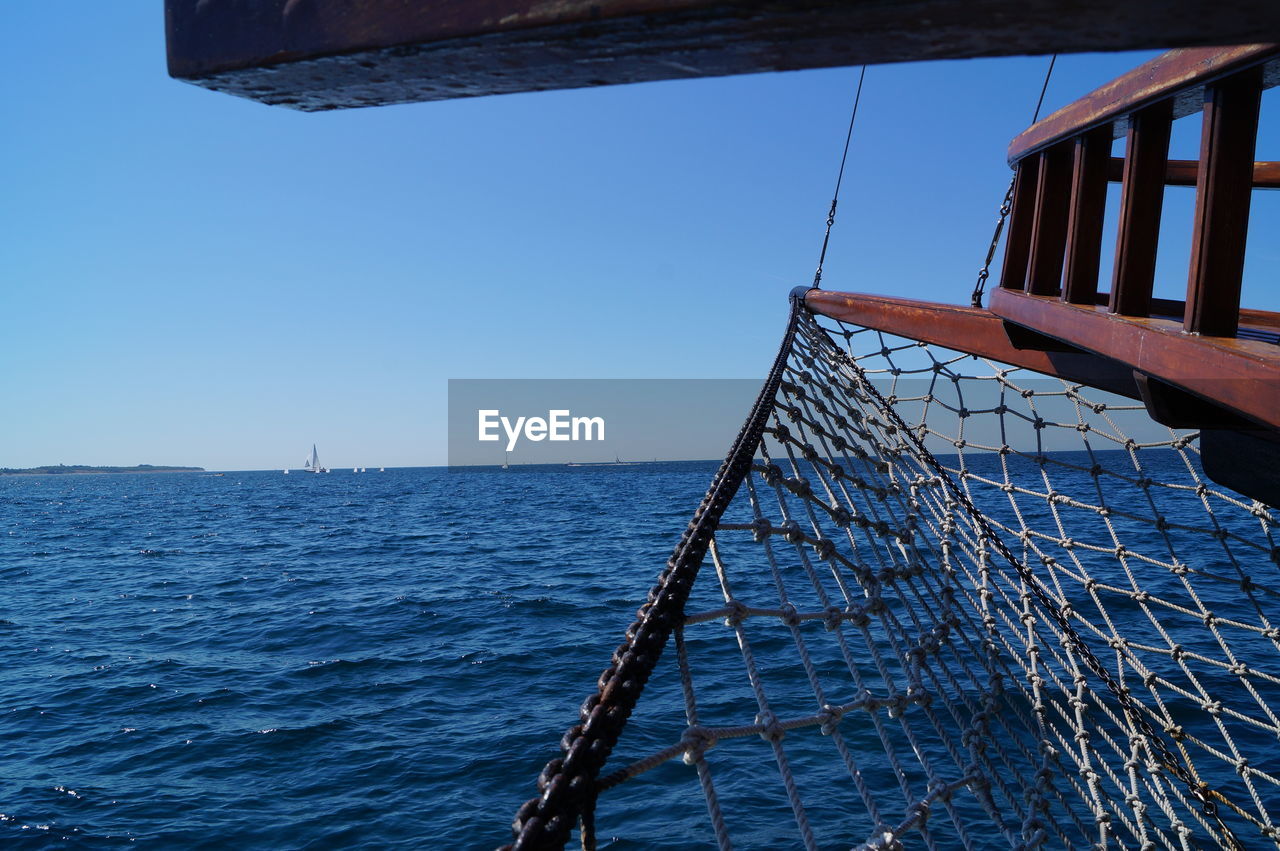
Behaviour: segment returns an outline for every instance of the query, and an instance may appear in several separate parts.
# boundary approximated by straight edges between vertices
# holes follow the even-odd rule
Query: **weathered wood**
[[[1171,100],[1174,119],[1200,111],[1203,100],[1203,85],[1254,65],[1264,64],[1263,88],[1280,84],[1280,45],[1269,43],[1228,48],[1199,48],[1168,51],[1048,116],[1016,137],[1009,146],[1008,157],[1011,164],[1081,132],[1102,125],[1111,125],[1116,138],[1128,131],[1126,117],[1160,101]]]
[[[1016,348],[1007,337],[1000,319],[987,310],[893,297],[810,289],[804,301],[811,310],[834,319],[925,342],[1096,387],[1134,399],[1140,398],[1131,368],[1077,350],[1057,352]]]
[[[1039,295],[1057,295],[1060,291],[1067,232],[1072,172],[1072,146],[1060,145],[1041,152],[1039,158],[1034,215],[1025,287],[1027,291]]]
[[[1131,117],[1126,144],[1125,169],[1121,195],[1117,244],[1110,305],[1112,312],[1128,316],[1147,316],[1154,282],[1160,222],[1163,203],[1165,165],[1168,155],[1171,127],[1171,103],[1167,100],[1150,105]]]
[[[1039,297],[999,288],[991,294],[990,311],[997,316],[1140,371],[1203,398],[1267,428],[1280,429],[1280,346],[1248,339],[1186,335],[1178,320],[1116,316],[1102,307],[1068,304],[1053,298]]]
[[[1189,332],[1214,336],[1235,336],[1237,328],[1253,180],[1253,165],[1261,92],[1261,70],[1254,67],[1206,87],[1199,173],[1184,328]]]
[[[1193,187],[1197,185],[1199,170],[1199,160],[1169,160],[1166,166],[1165,182],[1166,186],[1180,186]],[[1256,189],[1280,189],[1280,162],[1271,161],[1253,162],[1252,177],[1252,186]],[[1108,182],[1122,182],[1124,158],[1114,157],[1110,159],[1107,171]]]
[[[1025,286],[1034,220],[1038,178],[1039,158],[1029,158],[1016,167],[1011,211],[1006,234],[1005,254],[1001,270],[1000,287],[1021,290]]]
[[[1094,129],[1076,138],[1074,143],[1065,265],[1062,298],[1070,303],[1093,304],[1097,295],[1101,245],[1107,192],[1107,171],[1112,143],[1109,127]]]
[[[1239,321],[1242,326],[1247,325],[1263,329],[1280,329],[1280,313],[1255,309],[1241,308]]]
[[[1206,429],[1201,432],[1200,446],[1203,469],[1208,477],[1234,490],[1272,506],[1280,506],[1280,477],[1275,474],[1280,468],[1280,445],[1269,432],[1261,431]]]
[[[898,0],[894,2],[811,0],[447,0],[420,2],[393,0],[165,0],[169,69],[174,77],[262,102],[311,111],[490,94],[780,70],[932,59],[1280,41],[1280,5],[1271,0],[1016,0]]]
[[[1170,384],[1137,371],[1134,376],[1143,402],[1152,419],[1158,423],[1174,428],[1184,429],[1221,428],[1237,429],[1254,427],[1251,422],[1217,405]]]

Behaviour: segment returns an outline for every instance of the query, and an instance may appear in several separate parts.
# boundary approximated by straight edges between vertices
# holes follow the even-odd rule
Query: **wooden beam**
[[[1205,472],[1208,477],[1237,491],[1272,506],[1280,506],[1280,479],[1274,472],[1280,468],[1280,446],[1272,433],[1261,431],[1218,429],[1203,429],[1200,440],[1201,460]]]
[[[1161,101],[1171,100],[1173,119],[1200,111],[1203,101],[1203,85],[1255,65],[1264,65],[1263,88],[1280,85],[1280,45],[1271,42],[1230,48],[1203,48],[1172,50],[1119,77],[1043,119],[1016,137],[1009,146],[1008,157],[1011,164],[1061,141],[1098,126],[1111,125],[1116,139],[1127,132],[1127,116]],[[1280,13],[1280,2],[1273,8]]]
[[[1175,186],[1196,187],[1199,173],[1199,160],[1169,160],[1166,166],[1165,181],[1166,186]],[[1280,189],[1280,162],[1271,161],[1253,162],[1252,188],[1257,189]],[[1107,169],[1107,178],[1109,182],[1122,182],[1124,163],[1124,159],[1120,157],[1112,157]]]
[[[1110,306],[1112,312],[1128,316],[1147,316],[1153,289],[1164,188],[1164,172],[1169,150],[1171,127],[1171,103],[1167,100],[1150,105],[1132,116],[1127,137],[1124,175],[1120,205],[1118,233]]]
[[[1117,316],[1100,307],[1068,304],[1057,300],[999,288],[992,293],[990,309],[993,314],[1178,387],[1267,428],[1280,428],[1280,346],[1255,340],[1195,336],[1184,333],[1182,323],[1175,320]]]
[[[1079,351],[1048,351],[1016,348],[1005,333],[1003,322],[991,312],[980,308],[962,307],[903,298],[821,290],[809,290],[804,301],[812,311],[834,319],[935,345],[1092,386],[1134,399],[1141,398],[1131,368]]]
[[[1259,115],[1262,76],[1259,68],[1251,68],[1206,87],[1200,161],[1205,165],[1199,170],[1185,321],[1187,332],[1215,336],[1234,337],[1237,331],[1253,178],[1253,163]]]
[[[1280,4],[1267,0],[1134,0],[1119,4],[1106,0],[850,0],[556,0],[435,0],[431,3],[393,0],[165,0],[169,69],[174,77],[228,93],[307,111],[654,80],[917,60],[1280,41]]]
[[[1073,146],[1060,145],[1040,152],[1039,159],[1034,217],[1025,286],[1027,291],[1039,295],[1057,295],[1060,291],[1067,234],[1073,164],[1072,157]]]
[[[1093,304],[1097,296],[1103,224],[1107,193],[1107,167],[1113,140],[1107,127],[1101,127],[1078,136],[1074,145],[1073,164],[1068,232],[1062,297],[1066,301],[1079,304]]]
[[[1000,287],[1021,290],[1025,287],[1035,214],[1035,203],[1037,195],[1039,158],[1030,158],[1016,165],[1011,211],[1006,235],[1005,254],[1001,269]]]

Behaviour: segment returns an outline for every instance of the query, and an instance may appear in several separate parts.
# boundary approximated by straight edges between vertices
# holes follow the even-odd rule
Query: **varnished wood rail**
[[[1165,186],[1195,187],[1197,183],[1199,172],[1199,160],[1171,160],[1166,165]],[[1280,189],[1280,162],[1267,161],[1253,163],[1253,189]],[[1115,183],[1122,182],[1124,166],[1124,157],[1111,157],[1108,166],[1108,181]],[[1110,146],[1109,131],[1106,146]]]
[[[1241,284],[1252,190],[1280,187],[1280,162],[1254,162],[1261,91],[1280,82],[1280,46],[1270,44],[1228,48],[1201,48],[1170,51],[1042,120],[1012,141],[1008,155],[1017,175],[1000,288],[1041,297],[1052,296],[1069,305],[1093,305],[1099,291],[1099,268],[1107,183],[1119,180],[1121,187],[1115,261],[1111,273],[1109,311],[1117,316],[1143,318],[1151,315],[1164,192],[1166,185],[1195,185],[1196,203],[1183,326],[1188,334],[1234,338],[1239,326]],[[1199,161],[1168,160],[1172,121],[1199,109],[1204,117]],[[1122,134],[1126,141],[1124,158],[1110,157],[1111,140]]]

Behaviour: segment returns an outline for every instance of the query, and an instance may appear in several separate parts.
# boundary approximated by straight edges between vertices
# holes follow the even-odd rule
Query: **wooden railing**
[[[1037,296],[1053,296],[1072,305],[1095,305],[1099,291],[1099,268],[1107,182],[1118,179],[1122,183],[1117,242],[1108,305],[1110,313],[1133,318],[1151,315],[1161,211],[1165,185],[1196,185],[1196,207],[1183,326],[1187,332],[1214,337],[1236,337],[1240,320],[1240,295],[1252,189],[1280,187],[1280,162],[1254,162],[1261,91],[1280,82],[1280,45],[1255,45],[1235,48],[1188,49],[1168,52],[1036,124],[1012,142],[1008,156],[1016,171],[1014,198],[1000,288]],[[1200,161],[1169,161],[1168,154],[1172,121],[1203,109]],[[1111,158],[1112,140],[1122,135],[1127,139],[1124,159]]]
[[[1254,190],[1280,186],[1280,162],[1254,162],[1261,92],[1280,81],[1280,45],[1169,52],[1038,123],[1013,141],[1009,158],[1016,171],[1001,285],[991,293],[989,311],[851,293],[808,292],[805,304],[823,315],[1034,370],[1142,400],[1153,419],[1168,426],[1199,430],[1201,459],[1206,476],[1242,494],[1280,506],[1280,313],[1240,308],[1250,197]],[[1154,297],[1157,243],[1166,185],[1196,186],[1196,208],[1185,300]],[[1110,291],[1100,291],[1099,278],[1108,182],[1121,181],[1121,199]],[[1203,109],[1201,155],[1198,161],[1168,160],[1172,121]],[[1111,157],[1113,140],[1125,136],[1126,157]]]

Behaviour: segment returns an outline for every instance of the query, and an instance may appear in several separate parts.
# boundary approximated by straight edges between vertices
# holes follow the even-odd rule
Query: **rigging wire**
[[[989,268],[994,258],[1005,223],[1012,209],[1013,196],[1016,175],[1011,179],[1000,208],[997,223],[982,267],[979,272],[971,298],[971,305],[976,308],[981,308],[986,283],[990,274]],[[1054,53],[1051,57],[1033,115],[1031,123],[1035,124],[1038,120],[1058,54]]]
[[[832,228],[834,224],[839,194],[845,169],[851,139],[856,119],[866,71],[866,64],[861,67],[839,169],[831,203],[826,222],[826,227],[819,259],[813,281],[813,288],[819,288],[822,276],[824,263]]]

